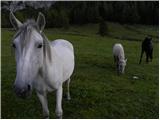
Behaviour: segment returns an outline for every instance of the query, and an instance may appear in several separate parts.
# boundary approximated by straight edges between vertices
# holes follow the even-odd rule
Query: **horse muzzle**
[[[31,96],[31,87],[32,86],[28,85],[22,88],[18,86],[14,85],[13,87],[14,91],[18,97],[23,98],[23,99],[27,98]]]

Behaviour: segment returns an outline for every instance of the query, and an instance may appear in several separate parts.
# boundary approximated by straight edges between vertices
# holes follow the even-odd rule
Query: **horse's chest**
[[[60,73],[58,69],[47,68],[45,71],[46,72],[42,75],[44,76],[38,75],[35,81],[34,82],[34,86],[36,90],[40,92],[41,91],[52,91],[58,88],[59,86],[62,82],[62,73]]]
[[[56,66],[49,68],[47,70],[46,76],[43,78],[46,80],[44,80],[48,87],[55,89],[57,89],[62,82],[63,78],[63,71],[61,66],[58,67]]]
[[[49,92],[53,91],[58,88],[59,82],[52,80],[54,81],[52,81],[48,79],[39,79],[38,81],[34,82],[34,86],[36,90],[40,92],[49,91]]]

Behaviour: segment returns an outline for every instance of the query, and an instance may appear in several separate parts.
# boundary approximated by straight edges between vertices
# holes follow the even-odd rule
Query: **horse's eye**
[[[16,46],[13,42],[12,44],[12,47],[15,48],[16,48]]]
[[[42,44],[39,44],[37,48],[42,48]]]

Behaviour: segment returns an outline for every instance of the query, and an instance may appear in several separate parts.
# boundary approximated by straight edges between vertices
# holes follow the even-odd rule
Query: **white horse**
[[[125,57],[124,50],[122,45],[117,43],[117,45],[116,43],[113,47],[113,51],[114,61],[115,61],[118,74],[120,73],[124,73],[127,60],[126,58],[125,60]]]
[[[39,12],[38,18],[36,22],[33,20],[29,20],[23,24],[14,16],[12,12],[10,14],[10,20],[15,29],[18,31],[15,35],[13,39],[13,46],[15,50],[16,66],[17,73],[16,78],[14,85],[14,89],[16,94],[20,97],[25,98],[30,95],[33,88],[35,89],[43,108],[43,114],[45,118],[49,118],[49,113],[47,99],[47,92],[51,91],[56,90],[56,110],[55,110],[57,119],[58,118],[62,118],[63,111],[62,110],[62,94],[63,90],[62,85],[66,80],[67,82],[67,97],[70,101],[70,94],[69,90],[70,78],[73,72],[74,68],[74,52],[73,47],[71,43],[65,40],[59,39],[52,42],[49,42],[45,36],[42,32],[45,26],[45,18],[43,14]]]

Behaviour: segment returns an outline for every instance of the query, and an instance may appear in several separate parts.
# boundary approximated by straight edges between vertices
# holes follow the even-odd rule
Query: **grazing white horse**
[[[17,73],[16,78],[14,85],[14,90],[16,94],[20,97],[25,98],[30,95],[33,88],[35,89],[43,108],[43,114],[45,118],[49,118],[49,113],[47,101],[47,92],[49,92],[55,90],[56,92],[56,110],[55,110],[57,119],[58,118],[62,118],[62,95],[63,89],[62,85],[66,80],[67,82],[67,97],[70,101],[70,94],[69,90],[70,78],[73,72],[74,68],[74,52],[73,47],[71,43],[65,40],[59,39],[52,42],[49,42],[45,36],[42,32],[45,26],[45,18],[43,14],[39,13],[37,21],[29,20],[23,24],[16,18],[12,12],[10,14],[10,20],[12,24],[17,31],[13,39],[13,46],[15,50],[16,66]]]
[[[113,52],[114,60],[116,64],[116,68],[119,75],[119,73],[124,73],[127,60],[126,58],[125,60],[125,56],[123,46],[120,44],[118,43],[114,45],[113,48]]]

